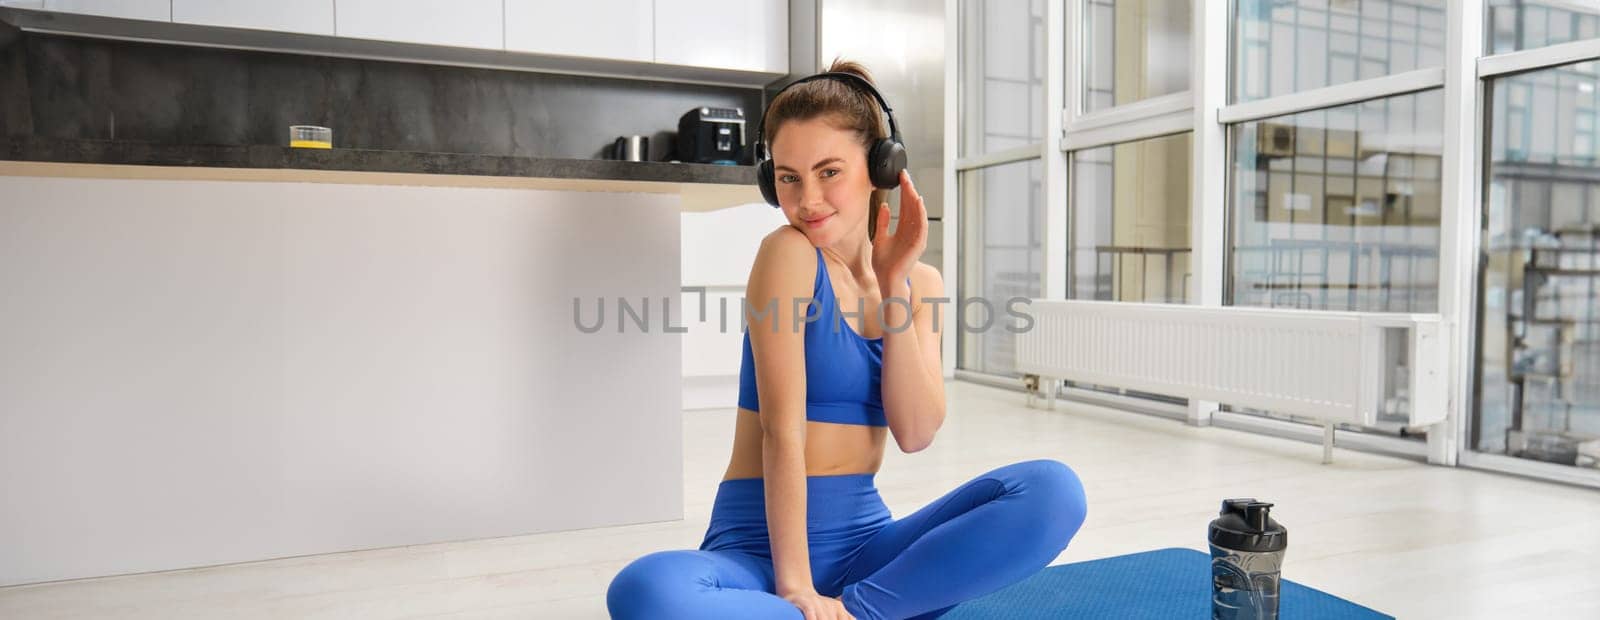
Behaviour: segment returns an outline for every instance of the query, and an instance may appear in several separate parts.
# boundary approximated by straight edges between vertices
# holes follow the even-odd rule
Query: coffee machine
[[[736,165],[745,161],[745,120],[742,108],[707,107],[694,108],[684,114],[679,121],[675,152],[676,158],[683,162]]]

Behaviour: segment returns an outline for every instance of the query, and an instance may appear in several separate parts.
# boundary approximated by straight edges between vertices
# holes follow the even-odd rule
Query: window
[[[956,166],[961,228],[958,262],[959,280],[947,276],[956,326],[957,365],[964,370],[1000,376],[1015,376],[1014,333],[1005,328],[1014,322],[1007,301],[1013,297],[1040,298],[1044,266],[1042,142],[1045,122],[1045,13],[1049,8],[1044,0],[962,0],[959,4],[960,141]]]
[[[1487,0],[1488,13],[1485,28],[1487,35],[1486,51],[1492,54],[1529,49],[1600,37],[1600,3],[1581,0]]]
[[[1184,303],[1190,274],[1191,136],[1187,133],[1079,151],[1072,156],[1072,195],[1068,293],[1071,298],[1122,301]]]
[[[1043,139],[1044,61],[1043,0],[1020,2],[1000,0],[965,0],[961,6],[961,101],[963,119],[959,151],[961,156],[975,156],[1039,143]]]
[[[1233,125],[1228,131],[1231,149],[1229,212],[1231,239],[1229,301],[1235,305],[1380,312],[1434,312],[1437,308],[1442,135],[1440,118],[1441,91],[1433,90]]]
[[[1595,92],[1600,86],[1595,60],[1496,78],[1489,82],[1489,184],[1485,201],[1486,229],[1481,248],[1485,265],[1479,302],[1478,346],[1479,366],[1478,408],[1472,440],[1476,450],[1568,464],[1580,464],[1579,444],[1600,436],[1600,150],[1594,134],[1600,114]]]
[[[1237,0],[1232,45],[1232,101],[1243,102],[1442,65],[1445,40],[1447,0]]]
[[[1014,333],[1004,328],[1011,322],[1007,304],[1012,297],[1039,298],[1043,266],[1042,209],[1042,163],[1037,158],[962,172],[959,178],[965,243],[959,255],[963,282],[973,284],[961,297],[982,297],[984,304],[974,301],[969,306],[956,308],[961,336],[959,356],[963,368],[979,372],[1001,375],[1014,374]]]
[[[1166,0],[1083,0],[1083,106],[1086,113],[1159,96],[1189,90],[1191,29],[1190,3]]]

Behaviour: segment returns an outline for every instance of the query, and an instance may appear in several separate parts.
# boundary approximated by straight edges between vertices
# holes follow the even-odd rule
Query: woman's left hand
[[[915,190],[907,171],[902,170],[900,175],[901,207],[899,223],[893,235],[888,232],[890,213],[888,202],[880,204],[872,246],[872,265],[880,287],[886,289],[894,283],[900,282],[908,277],[911,269],[917,262],[926,246],[928,225],[925,207],[921,197]]]

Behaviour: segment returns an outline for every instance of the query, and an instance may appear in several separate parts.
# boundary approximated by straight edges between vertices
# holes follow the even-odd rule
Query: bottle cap
[[[1231,550],[1251,552],[1276,552],[1284,550],[1287,545],[1287,530],[1271,518],[1269,510],[1274,504],[1258,501],[1253,498],[1224,499],[1219,517],[1211,522],[1208,535],[1209,542],[1218,547]]]

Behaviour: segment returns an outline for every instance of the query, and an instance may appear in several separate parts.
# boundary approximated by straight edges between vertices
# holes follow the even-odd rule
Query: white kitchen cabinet
[[[740,371],[744,330],[742,315],[745,291],[742,286],[731,290],[708,290],[703,296],[706,309],[705,321],[700,319],[701,294],[697,291],[680,293],[679,306],[672,309],[672,324],[686,330],[681,334],[682,354],[682,376],[687,377],[737,377]],[[731,400],[723,406],[733,406]]]
[[[497,49],[504,49],[503,0],[337,0],[335,7],[336,35],[347,37],[450,46]]]
[[[742,355],[744,288],[763,237],[787,223],[781,212],[765,203],[751,203],[707,212],[686,212],[681,215],[681,283],[683,287],[704,287],[705,317],[700,316],[702,296],[698,291],[680,292],[680,308],[674,309],[673,323],[687,329],[681,336],[683,359],[682,371],[685,378],[724,377],[737,379]],[[713,406],[732,407],[735,395],[728,396]]]
[[[44,0],[42,8],[49,11],[89,14],[112,17],[159,21],[171,21],[171,0]]]
[[[655,59],[656,63],[778,73],[788,73],[788,4],[786,0],[656,0],[654,12],[655,34]]]
[[[172,0],[172,21],[180,23],[326,35],[334,35],[334,0],[274,0],[268,3],[257,0]]]
[[[164,42],[212,46],[236,40],[221,27],[301,34],[309,37],[251,37],[250,48],[317,54],[348,48],[391,60],[672,81],[723,82],[759,86],[789,72],[789,0],[341,0],[0,0],[0,7],[24,9],[13,16],[21,26],[99,37],[149,39],[153,36],[135,20],[167,21],[186,25],[154,36]],[[49,12],[106,16],[114,19],[54,19]],[[338,43],[334,39],[357,39],[366,41]]]
[[[587,0],[579,3],[566,0],[505,0],[505,36],[507,51],[647,62],[654,62],[654,45],[653,0]]]
[[[0,586],[360,550],[684,519],[680,339],[661,330],[661,299],[678,295],[679,195],[609,185],[605,191],[404,185],[361,172],[338,182],[284,170],[276,180],[77,179],[0,175],[0,292],[0,387]],[[651,319],[647,331],[615,322],[615,301],[624,294]],[[585,325],[603,298],[610,313],[601,330],[585,334],[575,326],[572,299],[581,298]],[[0,589],[0,617],[30,619],[32,609]]]

